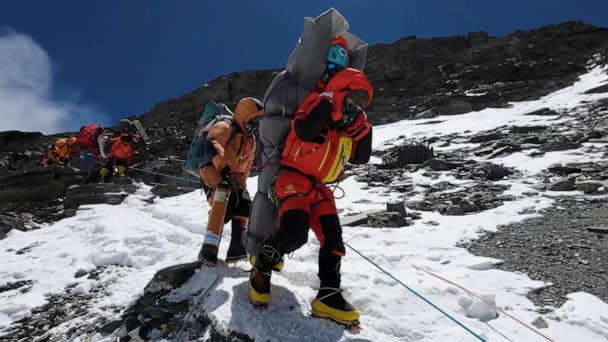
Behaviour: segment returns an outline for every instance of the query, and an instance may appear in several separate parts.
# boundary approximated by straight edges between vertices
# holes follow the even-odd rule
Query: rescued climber
[[[77,154],[78,151],[76,143],[76,137],[71,137],[67,138],[59,138],[54,141],[41,163],[44,167],[48,167],[50,164],[69,165],[72,156]]]
[[[320,286],[316,299],[312,303],[312,312],[314,316],[331,319],[341,324],[349,325],[358,322],[359,312],[342,296],[340,267],[341,259],[345,254],[342,232],[332,191],[326,184],[339,181],[346,163],[363,164],[368,162],[371,154],[372,129],[363,109],[370,103],[373,96],[373,89],[365,74],[359,70],[348,68],[348,45],[343,36],[333,39],[326,58],[327,68],[320,81],[298,108],[291,122],[291,129],[286,139],[280,162],[282,168],[274,180],[274,197],[279,206],[278,230],[263,242],[261,249],[250,275],[249,288],[249,299],[257,306],[266,306],[270,299],[271,269],[282,261],[283,256],[296,250],[307,242],[308,230],[312,229],[321,244],[318,257]]]
[[[246,187],[246,183],[254,160],[256,148],[256,137],[259,126],[259,120],[264,108],[259,100],[251,97],[247,97],[240,100],[235,109],[233,118],[226,120],[218,120],[210,126],[207,132],[205,146],[205,153],[211,156],[210,162],[200,167],[199,174],[209,202],[211,205],[216,187],[221,184],[226,187],[232,188],[224,218],[224,224],[231,220],[231,239],[225,261],[234,262],[247,257],[243,241],[243,233],[248,223],[251,204],[251,199]],[[199,254],[199,260],[207,259],[202,248]]]
[[[124,119],[120,122],[119,127],[120,131],[113,135],[108,141],[106,147],[110,150],[107,154],[108,160],[105,166],[100,171],[100,182],[105,182],[116,173],[121,177],[122,177],[126,174],[127,168],[131,164],[137,145],[141,139],[134,124],[130,120]]]
[[[79,134],[76,139],[76,143],[80,153],[80,168],[90,173],[94,168],[96,163],[99,162],[100,152],[98,139],[103,133],[103,129],[101,125],[89,124],[81,127]]]

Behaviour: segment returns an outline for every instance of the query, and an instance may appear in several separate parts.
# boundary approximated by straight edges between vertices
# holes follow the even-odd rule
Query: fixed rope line
[[[176,176],[158,172],[142,169],[134,167],[128,167],[131,169],[146,173],[152,174],[155,175],[163,176],[165,177],[192,183],[200,185],[200,181],[197,181],[183,177]]]
[[[447,317],[479,340],[485,342],[486,340],[449,314],[420,294],[408,286],[400,280],[371,260],[356,249],[351,246],[347,243],[344,244],[358,254],[377,268],[400,284],[421,299],[427,303]],[[189,182],[193,183],[200,184],[199,182],[189,179],[182,177],[175,176],[167,174],[138,168],[134,167],[130,167],[131,169],[147,173],[166,177]]]
[[[547,341],[554,342],[554,340],[515,317],[505,311],[489,301],[460,285],[440,275],[434,273],[426,269],[419,266],[413,265],[415,269],[426,273],[447,283],[457,287],[465,292],[474,298],[481,301],[487,305],[502,313],[507,317],[513,320],[547,340]]]
[[[183,181],[200,185],[200,181],[197,181],[183,177],[176,176],[164,173],[147,170],[139,168],[133,166],[129,166],[128,169],[136,170],[142,172],[150,174],[157,175],[165,177]],[[97,160],[94,162],[101,166],[105,166],[105,164],[100,161]]]
[[[479,340],[485,342],[486,340],[449,314],[420,294],[408,286],[389,272],[385,270],[380,266],[371,260],[356,249],[351,246],[346,242],[345,245],[358,254],[377,268],[397,282],[418,297],[437,310],[468,332]]]

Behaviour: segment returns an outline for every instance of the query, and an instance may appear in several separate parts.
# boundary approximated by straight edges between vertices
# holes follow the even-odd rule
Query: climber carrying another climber
[[[209,202],[212,207],[209,213],[207,228],[203,244],[197,258],[209,265],[215,265],[217,261],[217,253],[224,224],[231,220],[231,239],[225,262],[235,262],[247,257],[243,242],[243,233],[248,223],[251,201],[246,184],[254,160],[259,119],[263,112],[262,104],[258,99],[247,97],[240,100],[235,109],[234,114],[224,105],[209,100],[202,115],[184,167],[185,171],[191,174],[198,173]]]
[[[105,166],[100,171],[100,182],[104,182],[108,181],[110,177],[116,173],[121,177],[125,175],[128,166],[131,165],[137,144],[140,142],[141,138],[134,124],[129,119],[122,119],[119,124],[119,131],[110,138],[107,143],[107,147],[109,151],[107,154],[108,160]]]
[[[44,167],[48,167],[51,164],[55,163],[61,165],[68,165],[70,162],[72,156],[78,154],[78,151],[76,143],[76,137],[71,137],[67,138],[59,138],[54,141],[41,163]]]
[[[313,230],[320,243],[319,266],[320,289],[312,305],[312,314],[317,317],[328,318],[344,325],[358,324],[359,313],[342,297],[340,267],[341,259],[345,254],[341,227],[332,190],[326,184],[340,181],[346,163],[359,164],[367,163],[371,155],[372,129],[363,108],[370,104],[373,94],[373,89],[367,77],[362,71],[348,67],[349,48],[345,37],[339,36],[332,39],[326,59],[326,70],[317,84],[296,110],[282,152],[280,163],[281,167],[274,181],[274,187],[269,194],[279,207],[278,218],[278,230],[263,242],[250,276],[249,287],[249,298],[255,305],[265,307],[270,300],[271,270],[281,263],[284,255],[295,251],[307,242],[309,227]]]

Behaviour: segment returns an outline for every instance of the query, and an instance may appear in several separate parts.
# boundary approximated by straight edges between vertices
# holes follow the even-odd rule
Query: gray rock
[[[408,225],[406,217],[397,212],[386,212],[384,213],[376,213],[368,215],[367,226],[371,227],[386,228],[394,228],[403,227]]]
[[[500,180],[512,174],[512,171],[505,167],[501,165],[497,165],[492,163],[487,163],[489,164],[486,164],[488,168],[488,171],[486,175],[486,179],[488,180],[495,181]]]
[[[577,188],[582,191],[586,194],[591,194],[597,192],[599,188],[603,186],[603,184],[595,182],[585,182],[577,184]]]
[[[460,208],[462,209],[464,213],[468,213],[477,211],[478,209],[476,205],[467,200],[461,200],[459,204]]]
[[[424,211],[429,211],[433,210],[433,203],[428,201],[409,201],[411,202],[406,202],[406,206],[411,209],[413,210]]]
[[[556,111],[549,108],[541,108],[541,109],[531,112],[524,114],[527,115],[546,116],[551,116],[559,114]]]
[[[545,130],[548,128],[545,126],[515,126],[511,127],[511,132],[516,133],[524,134],[534,132],[540,132]]]
[[[168,267],[157,272],[152,279],[146,286],[144,290],[145,293],[153,293],[161,291],[169,291],[178,287],[185,283],[194,274],[195,270],[201,267],[201,262],[195,262]]]
[[[81,269],[80,269],[76,271],[74,275],[75,278],[79,278],[84,276],[88,274],[89,272],[85,270]]]
[[[531,324],[540,329],[544,329],[548,328],[548,325],[545,320],[541,317],[537,317]]]
[[[566,179],[557,181],[547,186],[547,190],[554,191],[574,191],[575,189],[574,184],[575,186],[575,178],[568,178]]]
[[[579,143],[573,141],[569,141],[565,140],[566,141],[557,141],[549,142],[543,145],[541,148],[544,152],[557,151],[561,151],[580,148],[582,145]]]
[[[490,141],[498,141],[503,139],[507,136],[505,134],[494,132],[496,133],[483,134],[479,134],[474,136],[470,138],[470,142],[473,143],[482,143]]]
[[[554,166],[552,166],[548,168],[549,171],[555,174],[562,176],[566,176],[574,173],[578,173],[582,172],[581,168],[577,167],[558,165]]]
[[[584,92],[584,94],[602,93],[607,92],[608,92],[608,84],[606,84],[595,88],[593,88]]]
[[[387,212],[396,212],[400,213],[403,217],[407,216],[406,206],[405,205],[405,201],[401,201],[397,202],[387,202]]]
[[[516,144],[508,144],[510,145],[500,147],[500,148],[495,149],[492,153],[486,156],[486,159],[490,159],[495,158],[499,156],[508,154],[519,151],[521,150],[521,146],[520,146]]]
[[[456,216],[461,216],[465,214],[465,211],[458,205],[451,205],[446,208],[444,213],[445,215]]]
[[[446,171],[454,169],[459,167],[462,166],[462,163],[451,162],[443,160],[434,159],[430,159],[425,162],[420,166],[424,167],[428,167],[433,170],[438,171]]]

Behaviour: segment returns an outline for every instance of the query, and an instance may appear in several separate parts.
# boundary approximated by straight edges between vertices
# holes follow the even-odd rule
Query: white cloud
[[[62,100],[53,97],[52,88],[53,84],[52,63],[47,52],[29,36],[11,31],[0,31],[0,131],[12,130],[31,131],[40,131],[44,133],[54,133],[71,130],[77,130],[83,123],[107,121],[107,116],[101,113],[93,106],[79,103],[78,99]]]

